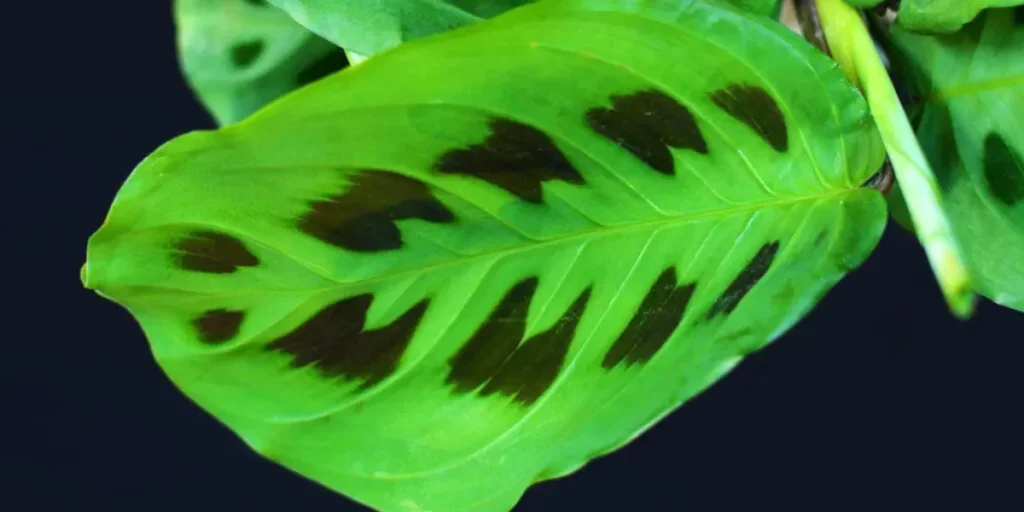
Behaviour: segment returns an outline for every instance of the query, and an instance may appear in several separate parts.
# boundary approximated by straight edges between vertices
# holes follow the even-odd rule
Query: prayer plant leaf
[[[178,33],[177,41],[181,65],[189,84],[217,122],[222,125],[236,122],[282,95],[344,67],[347,63],[343,51],[294,22],[285,13],[261,0],[175,0],[175,15]]]
[[[965,24],[974,19],[985,9],[994,8],[1010,7],[1024,5],[1024,0],[891,0],[889,4],[898,4],[898,23],[903,28],[912,31],[934,33],[948,33],[957,31]],[[864,8],[877,6],[886,0],[845,0],[851,6]]]
[[[140,164],[117,194],[106,222],[89,241],[84,283],[129,309],[145,330],[156,359],[177,386],[265,456],[379,511],[508,511],[531,483],[571,473],[591,459],[619,448],[793,325],[843,276],[865,259],[880,238],[887,216],[882,194],[862,186],[882,165],[884,149],[861,96],[826,57],[777,22],[704,1],[576,1],[541,2],[469,27],[401,46],[288,95],[240,123],[212,132],[193,132],[165,144]]]
[[[988,10],[958,33],[939,37],[912,33],[896,26],[891,33],[894,61],[911,81],[922,106],[917,134],[943,189],[946,205],[980,291],[992,300],[1024,312],[1024,79],[1024,24],[1020,23],[1024,8]]]

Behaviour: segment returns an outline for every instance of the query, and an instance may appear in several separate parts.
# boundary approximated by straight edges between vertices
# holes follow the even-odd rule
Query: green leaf
[[[190,85],[219,124],[228,124],[238,121],[280,96],[330,73],[342,69],[346,64],[344,53],[338,48],[303,28],[278,9],[264,2],[255,0],[175,0],[175,15],[178,32],[177,40],[182,68]]]
[[[778,15],[781,4],[781,0],[725,0],[737,7],[756,14],[774,17]]]
[[[237,125],[175,138],[143,161],[118,192],[106,222],[90,240],[83,282],[129,309],[145,330],[157,361],[182,391],[240,435],[255,451],[380,511],[508,511],[531,483],[564,475],[628,442],[789,328],[875,247],[886,221],[885,200],[876,190],[860,186],[882,165],[884,151],[863,99],[826,57],[779,23],[702,1],[576,1],[540,2],[464,29],[401,46],[291,94]]]
[[[965,24],[972,20],[985,9],[1024,5],[1024,0],[900,0],[897,19],[900,26],[911,31],[934,33],[949,33],[957,31]],[[873,7],[880,4],[886,0],[844,0],[852,6],[862,8]]]
[[[509,9],[530,3],[536,0],[295,0],[268,0],[292,16],[297,21],[314,32],[342,47],[365,56],[371,56],[409,41],[464,26],[486,18],[495,16]]]
[[[1010,7],[1024,4],[1024,0],[902,0],[898,12],[898,21],[900,26],[912,31],[950,33],[958,30],[966,23],[972,20],[986,8]]]
[[[1001,304],[1024,311],[1024,120],[1024,34],[1024,26],[1014,23],[1015,11],[1011,9],[990,10],[956,34],[939,37],[917,34],[895,27],[891,35],[897,58],[924,105],[917,133],[930,162],[936,169],[950,215],[980,289],[984,295]]]

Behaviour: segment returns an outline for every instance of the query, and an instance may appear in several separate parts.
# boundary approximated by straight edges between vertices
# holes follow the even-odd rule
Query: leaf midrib
[[[236,292],[212,292],[160,286],[126,286],[135,290],[134,297],[139,298],[138,289],[148,289],[160,294],[168,291],[181,292],[207,299],[211,297],[234,297],[297,292],[315,293],[333,291],[343,288],[399,279],[405,276],[429,273],[443,268],[494,257],[506,257],[516,254],[561,244],[567,244],[577,240],[583,241],[631,231],[660,228],[676,224],[682,224],[717,217],[728,217],[741,213],[769,209],[806,202],[815,202],[853,194],[863,187],[837,189],[822,193],[772,201],[756,202],[741,206],[735,206],[702,212],[677,215],[639,222],[600,227],[546,240],[528,242],[519,246],[502,248],[470,255],[421,267],[405,269],[385,275],[375,276],[360,280],[342,282],[328,275],[325,270],[309,262],[296,257],[249,233],[210,223],[187,223],[221,230],[227,233],[244,238],[275,251],[325,280],[334,283],[330,286],[318,288],[298,288],[264,289]],[[186,224],[181,222],[154,226],[148,229],[157,229]]]

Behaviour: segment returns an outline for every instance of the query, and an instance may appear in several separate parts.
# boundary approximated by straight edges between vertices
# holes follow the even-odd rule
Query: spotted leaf
[[[283,12],[262,0],[175,0],[175,15],[178,33],[177,42],[182,68],[190,85],[219,124],[236,122],[278,97],[344,67],[347,62],[343,51],[295,23]]]
[[[882,166],[883,148],[863,99],[827,58],[780,24],[707,1],[576,1],[539,2],[472,26],[404,45],[291,94],[240,123],[216,131],[190,133],[165,144],[139,165],[116,196],[107,220],[89,242],[84,283],[128,308],[143,326],[157,361],[181,390],[265,456],[378,510],[499,511],[510,509],[530,484],[569,473],[627,442],[784,332],[873,249],[886,222],[885,202],[877,191],[861,186]]]
[[[892,31],[893,56],[914,89],[915,108],[921,111],[917,134],[944,191],[947,208],[981,292],[998,303],[1024,311],[1024,83],[1020,79],[1024,74],[1024,25],[1015,22],[1024,8],[989,10],[959,33],[939,37],[913,33],[897,28]]]

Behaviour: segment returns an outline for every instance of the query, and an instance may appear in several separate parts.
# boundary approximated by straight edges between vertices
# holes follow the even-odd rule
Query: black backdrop
[[[171,136],[213,125],[183,83],[176,66],[170,8],[163,1],[114,2],[4,2],[0,8],[3,44],[2,147],[2,250],[5,296],[0,374],[3,385],[0,426],[0,509],[14,511],[356,511],[365,509],[252,454],[234,436],[178,393],[154,365],[143,337],[128,314],[80,287],[78,274],[87,237],[100,223],[121,181],[139,160]],[[1020,492],[1024,421],[1017,413],[1024,384],[1019,362],[1024,352],[1024,315],[985,302],[971,323],[957,322],[947,313],[919,246],[908,234],[891,224],[878,250],[864,266],[846,279],[798,327],[627,447],[592,463],[573,476],[532,488],[517,511],[605,510],[738,511],[761,510],[919,509],[1024,510]]]

